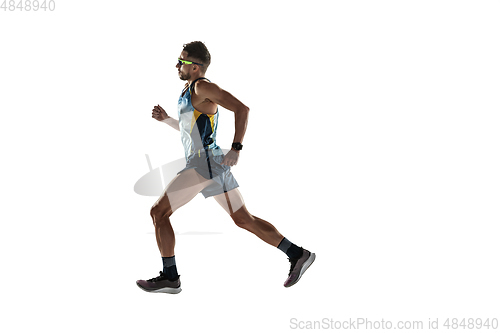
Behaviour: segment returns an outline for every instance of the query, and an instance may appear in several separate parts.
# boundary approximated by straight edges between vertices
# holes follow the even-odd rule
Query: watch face
[[[232,144],[232,148],[233,148],[237,150],[241,150],[243,146],[242,145],[241,143],[234,143]]]

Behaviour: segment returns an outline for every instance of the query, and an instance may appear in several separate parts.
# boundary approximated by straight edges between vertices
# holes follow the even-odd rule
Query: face
[[[193,64],[183,64],[181,65],[177,64],[176,67],[178,70],[178,74],[180,79],[183,80],[187,80],[191,79],[191,73]],[[182,51],[180,56],[179,59],[188,60],[187,52],[183,51]]]

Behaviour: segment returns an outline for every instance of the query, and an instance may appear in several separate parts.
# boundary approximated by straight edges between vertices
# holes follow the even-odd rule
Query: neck
[[[193,81],[194,82],[197,79],[205,76],[203,74],[199,74],[195,76],[192,76],[188,81],[187,79],[188,85],[191,85]]]

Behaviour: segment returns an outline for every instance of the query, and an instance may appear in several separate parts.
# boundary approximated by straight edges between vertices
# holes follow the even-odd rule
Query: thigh
[[[170,208],[171,212],[172,213],[195,197],[201,190],[213,183],[213,180],[207,180],[200,175],[193,169],[189,169],[177,175],[167,186],[164,191],[155,204],[155,206],[159,206],[163,208]]]
[[[214,198],[226,211],[230,215],[231,215],[245,205],[241,194],[237,187],[227,192],[214,196]]]

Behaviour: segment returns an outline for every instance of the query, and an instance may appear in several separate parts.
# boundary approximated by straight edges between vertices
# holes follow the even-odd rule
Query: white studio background
[[[427,324],[428,318],[491,318],[498,315],[500,294],[498,285],[499,157],[500,2],[490,1],[256,1],[245,4],[228,1],[56,1],[55,11],[0,10],[1,61],[0,90],[2,157],[1,257],[2,261],[2,331],[101,332],[173,331],[178,332],[292,332],[291,318],[304,322],[333,318],[340,320],[362,317],[371,320],[420,320]],[[176,118],[176,103],[183,86],[174,68],[184,42],[204,40],[213,57],[206,76],[249,106],[251,113],[240,161],[233,171],[250,212],[273,223],[288,239],[317,253],[317,261],[294,288],[282,288],[289,267],[285,255],[237,227],[214,201],[199,196],[171,217],[177,235],[176,256],[184,291],[178,295],[147,294],[135,286],[135,280],[154,277],[162,267],[149,211],[156,198],[141,196],[133,192],[134,183],[149,170],[145,155],[149,155],[153,169],[184,156],[178,133],[151,118],[151,108],[158,103]],[[220,108],[218,145],[229,149],[234,132],[232,113]]]

